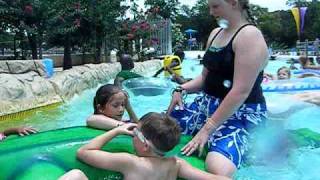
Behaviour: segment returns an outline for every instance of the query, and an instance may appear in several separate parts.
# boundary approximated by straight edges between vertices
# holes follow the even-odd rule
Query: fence
[[[172,23],[170,19],[166,19],[164,20],[153,21],[149,24],[152,24],[154,30],[152,31],[151,32],[151,41],[154,40],[158,43],[153,43],[153,47],[155,48],[157,55],[170,54],[172,53]]]
[[[319,56],[319,40],[317,39],[314,41],[309,41],[307,40],[303,42],[297,41],[296,45],[297,51],[300,55],[313,56]]]

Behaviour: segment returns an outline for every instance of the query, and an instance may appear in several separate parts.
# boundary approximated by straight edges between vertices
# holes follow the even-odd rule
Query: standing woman
[[[265,121],[266,117],[266,107],[265,102],[260,85],[263,79],[263,70],[267,63],[268,56],[267,45],[261,32],[251,23],[251,19],[248,0],[208,0],[210,14],[215,17],[220,27],[213,30],[210,35],[207,44],[207,49],[203,59],[204,68],[201,74],[196,78],[182,85],[175,89],[173,95],[168,111],[179,123],[184,134],[188,134],[195,135],[191,141],[181,150],[183,154],[190,155],[197,150],[201,154],[205,145],[208,145],[209,152],[206,158],[207,170],[212,173],[222,175],[232,176],[243,160],[243,156],[248,148],[247,140],[252,129],[257,127]],[[194,102],[188,105],[182,103],[181,95],[185,92],[189,93],[203,91],[203,95],[195,98]],[[180,110],[175,110],[176,105],[180,106]]]

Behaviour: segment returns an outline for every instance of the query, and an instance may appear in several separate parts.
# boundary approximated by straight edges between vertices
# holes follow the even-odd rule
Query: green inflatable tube
[[[85,127],[74,127],[68,128],[43,132],[23,137],[10,137],[0,143],[0,161],[1,165],[0,172],[0,180],[35,180],[39,179],[46,180],[55,180],[69,170],[76,168],[82,170],[87,175],[89,179],[122,179],[122,175],[119,173],[95,168],[87,165],[77,160],[76,155],[77,149],[91,139],[101,134],[106,131],[93,129]],[[123,135],[115,138],[106,146],[102,149],[113,152],[125,152],[134,153],[132,142],[132,138],[128,136]],[[171,151],[166,156],[179,156],[198,168],[204,170],[204,160],[196,157],[181,156],[180,149],[192,138],[188,136],[183,136],[179,144]]]
[[[101,134],[106,131],[93,129],[85,127],[74,127],[70,128],[67,128],[43,132],[23,137],[10,137],[0,143],[0,162],[1,166],[0,171],[0,180],[35,180],[39,179],[44,180],[55,180],[69,170],[76,168],[81,170],[87,175],[89,179],[122,179],[122,175],[119,173],[95,168],[87,165],[77,160],[76,155],[77,149],[91,139]],[[289,138],[294,141],[297,146],[305,146],[320,147],[320,134],[314,132],[307,129],[301,129],[288,131]],[[132,142],[132,138],[123,135],[115,138],[106,146],[102,149],[113,152],[125,152],[134,153]],[[180,150],[191,138],[190,136],[182,136],[180,143],[171,151],[166,156],[177,156],[183,158],[195,167],[204,170],[205,166],[203,157],[202,160],[195,156],[187,157],[181,155]]]

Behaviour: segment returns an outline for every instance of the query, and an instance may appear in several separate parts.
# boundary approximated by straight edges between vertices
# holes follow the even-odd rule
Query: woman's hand
[[[133,129],[137,127],[137,124],[135,123],[124,123],[124,124],[119,126],[115,128],[118,132],[118,134],[123,134],[133,136]]]
[[[198,155],[199,157],[202,156],[203,151],[204,147],[208,140],[209,136],[209,135],[208,131],[204,130],[204,128],[202,128],[190,142],[181,149],[183,155],[189,156],[190,155],[195,151],[198,149],[199,149],[199,153]]]
[[[174,109],[176,105],[178,105],[181,111],[182,109],[183,111],[183,103],[181,94],[183,93],[180,92],[174,92],[172,96],[172,98],[169,106],[167,112],[167,113],[169,116]]]

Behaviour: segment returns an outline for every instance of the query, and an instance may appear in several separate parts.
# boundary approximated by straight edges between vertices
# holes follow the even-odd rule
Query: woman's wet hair
[[[132,57],[128,54],[122,54],[120,57],[120,61],[119,59],[121,66],[122,70],[130,70],[134,68],[134,63]]]
[[[141,130],[142,134],[146,137],[147,140],[151,141],[154,146],[158,149],[164,152],[170,151],[172,149],[179,143],[180,137],[180,127],[173,118],[163,113],[159,113],[151,112],[146,114],[140,119],[139,123],[141,123]]]
[[[100,87],[99,88],[96,92],[96,94],[93,101],[94,113],[95,114],[100,114],[99,110],[98,109],[98,105],[102,106],[101,107],[105,106],[113,95],[118,93],[122,90],[117,86],[112,84],[107,84]]]
[[[239,5],[242,10],[244,10],[246,18],[247,18],[249,22],[255,25],[256,25],[256,22],[252,14],[252,12],[249,4],[249,0],[238,0]],[[227,1],[229,0],[225,0]]]

